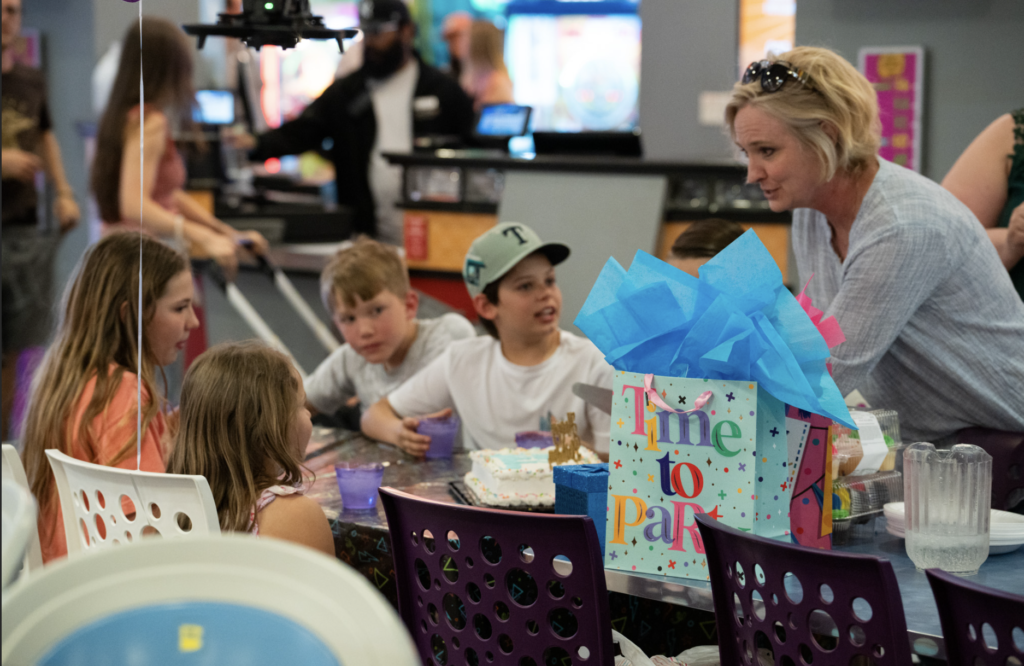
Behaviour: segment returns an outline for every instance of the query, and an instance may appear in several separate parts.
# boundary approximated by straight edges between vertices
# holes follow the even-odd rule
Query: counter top
[[[569,155],[543,155],[530,158],[513,157],[506,153],[493,150],[468,149],[462,150],[442,149],[437,151],[421,153],[383,153],[384,158],[393,164],[405,166],[440,166],[501,169],[506,170],[558,171],[581,173],[616,173],[661,174],[681,172],[698,172],[718,174],[746,174],[746,166],[736,161],[728,160],[698,160],[690,162],[670,162],[624,157]]]

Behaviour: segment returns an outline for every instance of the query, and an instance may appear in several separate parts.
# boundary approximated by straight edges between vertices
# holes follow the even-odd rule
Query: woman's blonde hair
[[[31,487],[44,513],[55,499],[55,482],[45,455],[45,449],[55,449],[74,457],[74,441],[84,451],[87,461],[113,466],[125,459],[136,448],[136,435],[132,435],[109,460],[100,460],[96,437],[91,427],[94,419],[106,410],[118,389],[125,371],[139,375],[148,402],[143,405],[142,428],[144,433],[161,407],[161,394],[156,391],[154,378],[156,362],[151,352],[147,336],[142,337],[142,372],[137,368],[137,338],[140,243],[142,256],[143,330],[154,317],[156,300],[162,297],[171,279],[190,268],[187,257],[153,238],[136,232],[116,232],[104,238],[85,253],[66,291],[55,340],[48,349],[33,383],[23,438],[23,454]],[[74,421],[84,387],[93,377],[96,381],[94,392],[74,433]]]
[[[815,47],[798,47],[771,60],[788,62],[794,70],[802,70],[808,75],[808,84],[802,85],[791,81],[784,84],[780,90],[769,93],[762,89],[759,76],[746,85],[739,81],[734,85],[732,98],[726,108],[726,119],[731,135],[735,139],[735,117],[739,110],[747,106],[754,106],[787,125],[801,143],[813,151],[820,158],[823,180],[828,181],[839,171],[858,173],[867,166],[876,155],[879,147],[881,130],[876,93],[870,82],[842,57],[828,49]],[[834,140],[826,130],[829,125],[836,135]]]
[[[184,379],[180,407],[180,429],[168,465],[169,473],[201,475],[208,480],[217,508],[221,529],[228,531],[251,531],[252,511],[264,489],[277,484],[296,485],[302,481],[301,460],[290,439],[291,428],[299,405],[299,378],[284,355],[258,342],[248,341],[218,345],[203,353],[193,362]]]
[[[468,61],[477,67],[483,66],[495,71],[508,72],[504,60],[503,32],[488,20],[478,20],[473,22],[470,29],[469,46],[469,54]]]

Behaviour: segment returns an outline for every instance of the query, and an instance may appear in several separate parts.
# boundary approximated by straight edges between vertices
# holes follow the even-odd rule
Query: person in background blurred
[[[472,17],[468,12],[458,11],[447,15],[444,20],[441,32],[442,39],[446,42],[448,49],[449,63],[446,69],[442,69],[456,80],[460,80],[464,68],[464,64],[469,58],[469,36],[472,23]]]
[[[955,163],[942,182],[944,187],[971,209],[986,230],[1019,295],[1024,299],[1024,107],[998,118],[977,136]]]
[[[712,218],[691,223],[673,242],[667,262],[673,266],[695,277],[699,277],[698,269],[744,233],[743,227],[737,223],[718,218]]]
[[[394,205],[401,197],[402,169],[382,157],[387,152],[408,153],[421,142],[429,143],[435,137],[469,138],[473,127],[472,103],[456,82],[419,58],[412,46],[417,31],[407,6],[400,0],[364,0],[358,5],[363,36],[363,65],[357,72],[333,83],[296,118],[257,138],[239,134],[232,139],[236,147],[250,150],[250,159],[261,160],[323,148],[329,151],[335,167],[338,203],[352,210],[354,234],[365,234],[396,246],[403,244],[403,215]]]
[[[260,254],[268,250],[267,241],[257,232],[236,230],[216,218],[183,190],[186,178],[185,166],[173,140],[173,126],[190,124],[193,104],[191,46],[180,28],[165,19],[144,16],[141,25],[142,48],[139,43],[140,23],[136,20],[125,34],[118,71],[105,111],[99,123],[92,173],[92,188],[105,230],[142,227],[145,232],[167,239],[175,239],[189,249],[189,256],[211,258],[219,264],[228,278],[233,279],[238,263],[237,255],[245,246]],[[140,100],[139,77],[145,80],[145,100]],[[144,105],[143,127],[140,133],[140,102]],[[143,167],[139,165],[139,153],[143,151]]]
[[[16,62],[15,57],[21,30],[21,0],[2,0],[2,418],[2,436],[5,441],[11,433],[11,415],[15,397],[28,387],[18,387],[18,360],[26,351],[45,345],[51,326],[53,264],[60,236],[78,223],[80,212],[72,189],[65,176],[60,150],[52,128],[44,79],[40,71]],[[59,235],[38,220],[37,180],[44,173],[55,190],[54,213],[59,225]],[[27,367],[22,374],[26,378],[32,374]]]
[[[513,88],[503,57],[504,47],[502,31],[488,21],[473,21],[470,31],[468,55],[460,80],[465,91],[474,99],[474,109],[478,112],[484,106],[497,104],[514,103]]]

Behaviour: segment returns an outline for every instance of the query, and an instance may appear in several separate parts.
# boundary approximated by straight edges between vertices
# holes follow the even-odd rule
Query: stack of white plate
[[[992,510],[990,521],[990,556],[1012,552],[1024,545],[1024,515],[996,510]],[[905,538],[905,509],[903,501],[885,504],[883,509],[886,520],[886,531],[900,538]]]
[[[905,509],[904,502],[893,502],[883,505],[883,512],[886,519],[886,531],[891,534],[900,538],[904,538],[905,526]]]

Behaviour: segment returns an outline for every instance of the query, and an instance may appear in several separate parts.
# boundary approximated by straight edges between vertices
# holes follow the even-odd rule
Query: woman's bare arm
[[[978,135],[960,156],[943,180],[942,185],[971,209],[984,227],[990,229],[996,226],[998,217],[1007,201],[1008,180],[1013,150],[1013,120],[1011,115],[1007,114],[997,119]]]
[[[228,279],[232,279],[237,271],[237,261],[234,239],[165,208],[155,201],[152,196],[160,163],[166,148],[168,129],[166,117],[157,111],[146,115],[141,141],[139,128],[131,126],[127,127],[122,159],[119,194],[121,220],[133,222],[153,234],[165,238],[174,237],[179,233],[190,246],[197,249],[194,255],[212,258],[222,267]],[[140,150],[143,156],[141,172],[139,161]]]

